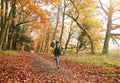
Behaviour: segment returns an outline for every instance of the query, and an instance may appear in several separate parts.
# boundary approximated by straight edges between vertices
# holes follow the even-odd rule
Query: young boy
[[[59,70],[60,65],[59,64],[59,56],[61,55],[61,51],[62,47],[60,46],[60,42],[58,41],[56,41],[56,45],[54,47],[53,53],[54,53],[56,64],[56,65]]]

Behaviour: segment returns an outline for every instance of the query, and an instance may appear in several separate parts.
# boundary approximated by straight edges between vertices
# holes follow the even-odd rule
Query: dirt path
[[[116,67],[114,71],[110,72],[105,69],[101,67],[95,67],[89,66],[85,64],[77,63],[66,60],[62,60],[60,61],[61,65],[60,69],[57,69],[55,65],[55,63],[53,57],[49,56],[48,56],[45,54],[33,54],[24,52],[20,55],[12,55],[8,54],[0,53],[0,83],[120,83],[120,67],[117,68]]]
[[[33,54],[31,57],[33,58],[35,62],[34,61],[33,65],[36,69],[37,71],[34,73],[39,74],[43,73],[47,74],[47,75],[50,80],[49,81],[53,79],[55,83],[55,78],[56,80],[57,78],[56,83],[58,79],[58,83],[59,81],[66,82],[64,81],[69,82],[73,82],[73,80],[70,80],[69,76],[67,75],[69,75],[65,70],[64,68],[57,69],[57,66],[56,68],[55,63],[48,61],[48,60],[41,57],[37,55]],[[53,83],[52,80],[51,82]]]
[[[33,58],[35,62],[34,62],[33,66],[34,66],[38,69],[36,70],[40,70],[37,72],[42,72],[55,73],[61,73],[65,70],[61,69],[58,70],[55,65],[55,64],[37,55],[32,55],[31,57]]]
[[[4,53],[0,54],[0,83],[72,83],[70,82],[75,83],[75,81],[70,78],[69,79],[69,75],[64,69],[64,68],[57,69],[54,63],[42,58],[42,57],[39,56],[34,54],[28,53],[24,53],[21,55],[17,55],[3,54]]]

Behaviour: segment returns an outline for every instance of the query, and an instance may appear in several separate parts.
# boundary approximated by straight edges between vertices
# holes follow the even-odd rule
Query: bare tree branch
[[[120,34],[113,34],[112,32],[111,36],[120,36]]]
[[[101,6],[106,15],[108,14],[108,13],[103,6],[102,2],[100,1],[102,0],[99,0]]]
[[[120,37],[118,36],[113,36],[117,39],[120,40]]]
[[[74,2],[71,0],[70,0],[73,5],[73,6],[75,9],[77,13],[77,17],[75,19],[77,20],[79,16],[79,12],[77,8],[75,6]]]
[[[116,24],[112,24],[115,26],[112,26],[112,30],[114,30],[120,28],[120,25]]]
[[[120,45],[116,39],[117,38],[111,37],[113,42],[115,42],[119,47]]]
[[[115,21],[120,19],[120,17],[116,17],[118,18],[115,18],[111,21]]]

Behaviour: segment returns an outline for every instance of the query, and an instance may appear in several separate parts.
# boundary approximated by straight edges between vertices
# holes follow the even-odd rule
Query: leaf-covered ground
[[[72,62],[67,60],[62,60],[60,61],[61,65],[60,69],[57,69],[55,65],[54,57],[45,55],[46,54],[33,54],[25,52],[21,52],[21,54],[20,55],[16,55],[6,54],[0,52],[0,83],[119,83],[120,81],[120,67],[114,67],[114,69],[113,70],[100,67],[96,67],[84,64]]]

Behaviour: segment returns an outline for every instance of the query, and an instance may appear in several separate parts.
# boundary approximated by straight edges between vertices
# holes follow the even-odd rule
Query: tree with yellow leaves
[[[93,41],[94,39],[93,34],[95,30],[94,31],[95,27],[97,29],[99,28],[95,26],[93,26],[93,24],[98,26],[100,27],[100,26],[96,24],[96,23],[98,19],[96,19],[94,15],[95,13],[95,5],[93,1],[89,0],[84,0],[86,1],[80,0],[82,1],[78,0],[73,0],[75,1],[70,0],[67,5],[68,6],[69,6],[68,10],[66,14],[66,15],[72,19],[76,23],[79,28],[79,29],[83,31],[82,33],[84,33],[87,37],[88,41],[89,39],[91,49],[91,53],[94,54],[95,52],[94,45],[94,41]],[[99,21],[98,23],[100,23]],[[93,20],[93,23],[92,22]]]

